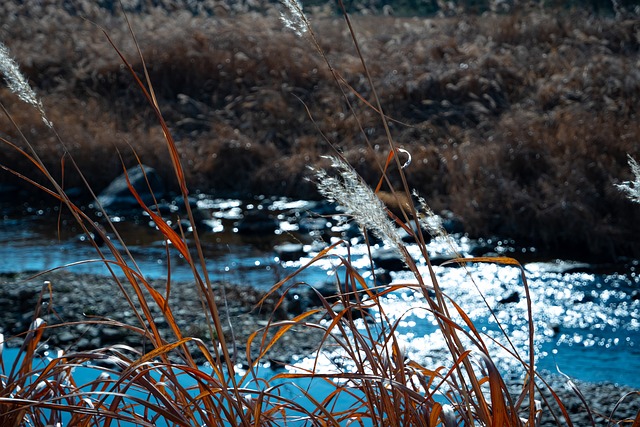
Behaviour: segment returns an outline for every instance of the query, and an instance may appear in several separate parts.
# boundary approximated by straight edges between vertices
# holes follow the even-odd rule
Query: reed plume
[[[331,167],[337,171],[339,176],[330,176],[325,169],[313,169],[317,180],[316,184],[320,194],[330,201],[335,202],[344,208],[349,215],[362,227],[372,232],[377,237],[403,254],[399,249],[403,245],[397,228],[389,217],[385,205],[368,185],[364,183],[356,171],[347,163],[343,160],[335,157],[327,156],[331,161]]]
[[[39,112],[43,121],[48,127],[52,126],[51,122],[47,119],[42,102],[37,96],[35,92],[29,84],[27,80],[20,70],[19,66],[11,56],[8,48],[0,41],[0,72],[4,77],[10,91],[17,95],[20,100],[35,107]]]
[[[301,2],[294,0],[282,0],[282,3],[287,10],[280,13],[281,20],[286,27],[294,31],[298,36],[302,36],[307,30],[309,26],[306,17],[303,12]]]
[[[615,184],[616,187],[625,194],[628,199],[636,203],[640,203],[640,166],[634,158],[630,155],[628,155],[628,163],[634,176],[634,181],[626,181],[620,184]]]

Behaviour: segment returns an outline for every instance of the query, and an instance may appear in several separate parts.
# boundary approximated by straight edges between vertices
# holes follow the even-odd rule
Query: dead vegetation
[[[429,200],[435,211],[447,209],[462,218],[471,235],[509,237],[567,257],[640,255],[640,247],[632,236],[638,236],[637,209],[620,195],[613,184],[628,179],[626,153],[637,154],[640,147],[638,122],[640,21],[571,11],[530,9],[507,14],[464,15],[436,18],[353,17],[361,44],[398,145],[413,153],[413,164],[407,171],[408,183]],[[322,48],[340,74],[364,129],[361,133],[336,84],[307,40],[283,29],[276,12],[206,17],[176,10],[168,14],[156,10],[130,16],[161,106],[186,166],[190,188],[221,195],[279,194],[303,198],[316,197],[311,185],[303,179],[328,149],[323,136],[333,142],[366,180],[376,183],[380,175],[374,160],[386,160],[388,143],[374,111],[361,100],[373,98],[341,19],[311,15]],[[99,26],[56,6],[45,19],[46,1],[40,12],[10,15],[0,35],[35,87],[68,150],[80,164],[97,192],[122,170],[115,148],[119,149],[128,165],[134,162],[129,143],[146,163],[161,171],[170,171],[160,128]],[[24,108],[6,89],[0,89],[3,102],[52,170],[60,172],[64,149],[33,111]],[[140,73],[142,69],[122,17],[96,11],[80,11],[103,27]],[[3,150],[4,159],[23,171],[31,170],[15,152]],[[3,117],[0,122],[3,136],[18,142],[18,137]],[[80,186],[80,179],[69,170],[64,178],[67,188]],[[1,174],[0,181],[11,181],[9,174]]]

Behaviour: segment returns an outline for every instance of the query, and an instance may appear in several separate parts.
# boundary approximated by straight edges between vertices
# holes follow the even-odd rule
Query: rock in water
[[[257,211],[248,211],[243,218],[239,220],[236,226],[239,233],[247,235],[257,235],[266,237],[274,232],[278,227],[278,221],[271,217],[267,212]]]
[[[400,271],[408,269],[404,261],[398,252],[392,249],[386,248],[382,248],[374,251],[372,255],[372,259],[376,267],[389,271]]]
[[[297,260],[306,255],[303,244],[293,243],[285,243],[280,245],[275,245],[274,250],[281,261],[293,261]]]
[[[151,205],[155,203],[149,187],[150,186],[157,200],[164,196],[165,190],[164,184],[157,173],[152,167],[137,165],[127,170],[129,181],[146,205]],[[128,186],[125,174],[124,173],[113,180],[100,194],[98,200],[104,209],[113,211],[139,208],[139,204],[131,192]]]

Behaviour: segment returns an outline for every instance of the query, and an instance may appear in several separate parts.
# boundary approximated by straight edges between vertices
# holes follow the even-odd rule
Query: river
[[[559,370],[575,379],[592,382],[610,382],[640,388],[640,288],[635,262],[606,272],[595,272],[592,266],[564,260],[524,263],[525,276],[530,289],[535,329],[535,347],[538,369],[553,372]],[[200,233],[212,279],[249,284],[264,290],[305,263],[322,247],[317,227],[307,224],[302,234],[300,213],[318,206],[312,202],[289,201],[284,199],[264,199],[248,202],[200,197],[198,207],[213,213],[201,224]],[[478,329],[493,337],[498,334],[496,320],[504,326],[517,351],[527,357],[527,302],[519,268],[489,264],[469,264],[465,268],[434,266],[441,288],[466,311]],[[97,257],[93,249],[74,223],[64,218],[58,233],[57,211],[28,209],[22,212],[5,212],[0,228],[0,273],[37,272]],[[385,297],[385,309],[391,320],[400,319],[399,337],[409,358],[427,363],[435,363],[445,354],[444,345],[433,323],[421,308],[425,302],[408,290]],[[165,242],[145,216],[115,217],[118,229],[141,269],[149,277],[165,277],[167,269]],[[238,233],[238,223],[249,211],[263,209],[279,223],[276,231],[267,237]],[[313,285],[326,283],[336,271],[336,262],[329,257],[310,268],[299,278]],[[362,269],[364,278],[372,279],[366,268],[369,263],[366,246],[353,240],[354,245],[336,247],[335,255],[351,256],[353,265]],[[303,258],[281,261],[272,245],[291,241],[305,245]],[[429,244],[430,253],[440,254],[452,244],[463,253],[473,242],[459,235],[448,243],[436,240]],[[171,274],[174,281],[190,280],[190,272],[184,260],[171,258]],[[492,350],[503,372],[518,368],[502,349],[494,346]],[[74,272],[107,273],[100,263],[87,263],[71,267]],[[393,282],[404,283],[415,281],[408,271],[391,272]],[[341,225],[335,216],[319,220],[334,223],[324,225],[339,235]],[[303,359],[297,362],[303,366],[310,361]],[[419,267],[427,278],[425,265]],[[417,248],[410,247],[418,259]]]

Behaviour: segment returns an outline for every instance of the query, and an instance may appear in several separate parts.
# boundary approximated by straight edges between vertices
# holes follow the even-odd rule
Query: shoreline
[[[9,347],[18,346],[20,340],[14,337],[27,331],[34,317],[37,306],[40,311],[40,316],[50,328],[41,339],[51,348],[59,348],[65,350],[91,350],[117,344],[125,344],[140,349],[144,344],[144,337],[126,331],[123,327],[100,324],[83,325],[82,322],[110,320],[133,326],[139,326],[135,313],[116,286],[112,277],[89,274],[77,274],[64,271],[54,271],[32,278],[27,274],[0,274],[0,327]],[[283,308],[274,311],[277,301],[274,297],[267,299],[261,309],[256,306],[264,294],[254,288],[223,283],[212,283],[214,294],[218,301],[218,309],[224,325],[225,337],[230,348],[235,350],[233,356],[237,363],[245,368],[249,365],[246,353],[247,340],[252,332],[264,327],[269,323],[287,318]],[[212,355],[216,344],[209,339],[207,318],[195,286],[187,283],[172,283],[169,301],[176,322],[185,336],[203,339]],[[298,328],[287,333],[267,354],[267,359],[282,364],[290,362],[294,355],[311,354],[315,349],[311,336],[318,336],[318,331]],[[160,309],[147,294],[147,299],[156,323],[164,339],[170,342],[176,340],[169,325],[162,315]],[[148,282],[163,295],[166,281],[154,279]],[[258,336],[252,346],[252,357],[256,355]],[[203,363],[207,360],[201,355],[197,362]],[[43,285],[44,281],[50,281],[50,286]],[[67,326],[60,326],[65,322],[73,323]]]
[[[86,319],[107,317],[130,324],[135,324],[135,318],[124,302],[110,277],[86,274],[77,274],[64,271],[53,271],[32,279],[26,274],[0,274],[0,327],[6,339],[28,328],[41,293],[44,289],[40,316],[51,326],[58,324],[63,320],[71,322]],[[235,351],[234,358],[237,365],[247,368],[246,340],[251,333],[271,320],[281,320],[287,317],[287,313],[280,312],[277,319],[272,319],[271,314],[275,305],[275,299],[268,299],[262,311],[255,310],[255,305],[261,297],[261,292],[251,287],[217,283],[213,287],[218,294],[226,296],[221,313],[227,326],[228,339],[235,338],[234,344],[228,346]],[[92,350],[116,344],[125,344],[139,348],[141,344],[140,337],[111,326],[74,324],[68,327],[49,331],[43,338],[49,349],[61,348],[67,350]],[[194,288],[186,283],[174,283],[170,299],[177,322],[187,336],[198,336],[206,341],[205,318]],[[286,333],[263,360],[271,362],[273,368],[290,363],[295,356],[307,356],[315,351],[322,336],[317,329],[297,328]],[[572,380],[590,406],[596,422],[604,420],[603,415],[608,416],[616,403],[624,394],[637,392],[631,387],[609,383],[594,383]],[[557,374],[550,373],[544,376],[561,398],[576,425],[589,425],[589,416],[582,403],[581,398],[567,386],[567,380]],[[618,409],[616,418],[635,417],[639,398],[631,396]],[[522,379],[504,377],[508,387],[515,397],[522,384]],[[540,426],[555,426],[549,410],[544,409]],[[165,339],[171,336],[167,323],[155,319]],[[165,285],[162,280],[150,280],[151,284],[160,291]],[[10,348],[19,345],[18,338],[9,338],[5,344]],[[553,397],[546,391],[536,397],[552,401]],[[42,287],[45,280],[52,282],[50,287]],[[554,411],[560,412],[556,405],[552,404]]]

